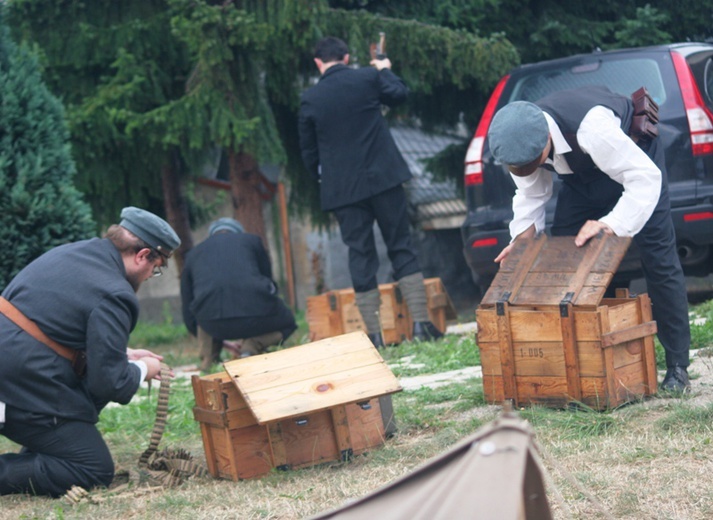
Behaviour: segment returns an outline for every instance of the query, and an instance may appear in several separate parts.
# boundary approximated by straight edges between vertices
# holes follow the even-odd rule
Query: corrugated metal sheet
[[[394,126],[390,130],[397,145],[408,165],[414,178],[406,184],[406,188],[414,217],[424,229],[439,229],[459,227],[465,217],[466,209],[465,204],[459,195],[454,181],[434,181],[431,174],[425,170],[423,161],[434,156],[450,145],[459,142],[458,138],[442,135],[433,135],[427,134],[416,128]]]

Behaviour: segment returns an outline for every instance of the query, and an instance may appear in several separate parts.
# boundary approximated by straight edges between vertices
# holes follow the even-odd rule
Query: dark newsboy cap
[[[489,146],[494,158],[502,164],[514,166],[522,166],[530,163],[539,157],[547,144],[549,135],[549,128],[543,112],[538,106],[532,103],[523,101],[516,101],[508,104],[496,113],[491,123],[488,133]]]
[[[236,233],[240,233],[244,232],[244,228],[240,222],[234,219],[225,217],[212,222],[209,228],[209,232],[210,236],[211,236],[221,231],[227,231]]]
[[[119,225],[123,227],[141,239],[165,257],[170,257],[174,251],[180,246],[181,242],[178,236],[168,223],[154,214],[142,209],[134,207],[126,207],[121,212],[121,220]]]

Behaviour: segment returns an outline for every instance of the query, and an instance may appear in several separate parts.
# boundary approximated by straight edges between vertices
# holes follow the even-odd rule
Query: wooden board
[[[574,243],[574,237],[550,237],[541,233],[537,238],[516,240],[512,251],[502,263],[496,276],[481,302],[482,307],[491,307],[504,300],[513,305],[559,305],[567,296],[573,305],[598,305],[630,244],[632,238],[607,235],[593,238],[584,247],[577,247]]]
[[[403,390],[398,381],[363,331],[343,335],[267,354],[225,362],[224,367],[239,390],[259,424],[263,424],[282,419],[308,414],[347,403],[355,403]]]

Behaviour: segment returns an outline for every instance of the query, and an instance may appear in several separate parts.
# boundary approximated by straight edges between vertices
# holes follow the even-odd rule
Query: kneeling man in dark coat
[[[297,328],[293,314],[280,297],[272,275],[270,260],[260,238],[256,235],[245,233],[242,225],[236,220],[229,218],[221,218],[212,223],[209,229],[210,237],[187,253],[181,279],[181,292],[184,323],[191,333],[198,336],[201,350],[201,369],[205,371],[220,360],[220,353],[225,340],[243,340],[238,342],[226,344],[236,349],[241,356],[252,355],[264,352],[267,347],[278,344],[288,338]]]
[[[153,214],[130,206],[122,211],[120,224],[111,226],[103,239],[95,238],[56,247],[30,263],[4,289],[0,303],[0,434],[23,447],[20,453],[0,454],[0,494],[23,493],[60,496],[75,485],[85,488],[110,485],[114,475],[114,466],[110,452],[95,425],[101,410],[110,401],[126,405],[138,389],[141,382],[160,377],[162,357],[145,350],[127,349],[129,337],[137,322],[139,307],[136,291],[144,281],[161,273],[173,251],[180,246],[180,240],[168,223]]]

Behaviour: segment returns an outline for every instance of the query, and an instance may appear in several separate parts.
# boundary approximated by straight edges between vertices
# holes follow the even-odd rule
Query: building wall
[[[296,219],[289,219],[290,242],[292,253],[296,307],[297,311],[305,311],[308,297],[329,290],[351,287],[351,281],[348,270],[348,253],[337,228],[330,231],[320,231]],[[156,323],[171,321],[182,324],[179,275],[175,261],[171,263],[162,277],[149,280],[141,286],[138,295],[141,306],[140,319]],[[276,199],[263,205],[267,239],[274,277],[280,288],[283,298],[288,302],[287,279],[285,264],[285,255],[279,222],[279,212]],[[375,226],[375,232],[381,265],[377,276],[380,284],[391,281],[391,267],[379,229]],[[228,195],[214,218],[233,217],[231,199]],[[213,200],[218,192],[214,187],[198,185],[199,195],[203,200]],[[209,222],[193,231],[194,245],[208,238]]]
[[[321,231],[297,219],[289,219],[290,240],[294,278],[295,306],[297,311],[305,311],[307,298],[326,291],[347,288],[352,286],[348,268],[348,250],[342,242],[337,225],[328,231]],[[478,295],[463,257],[459,230],[442,230],[438,231],[417,231],[413,236],[425,277],[440,277],[458,310],[468,312],[476,306]],[[174,323],[182,323],[179,274],[175,262],[171,262],[164,276],[143,283],[138,294],[141,304],[141,320],[158,323],[170,320]],[[287,278],[277,198],[263,205],[266,231],[274,277],[280,288],[282,296],[288,304]],[[392,269],[380,231],[376,225],[374,231],[380,263],[377,279],[379,284],[393,281]],[[228,193],[215,218],[233,216],[231,200]],[[206,200],[213,200],[218,192],[214,187],[198,185],[199,196]],[[198,244],[208,236],[209,222],[193,231],[194,244]]]

